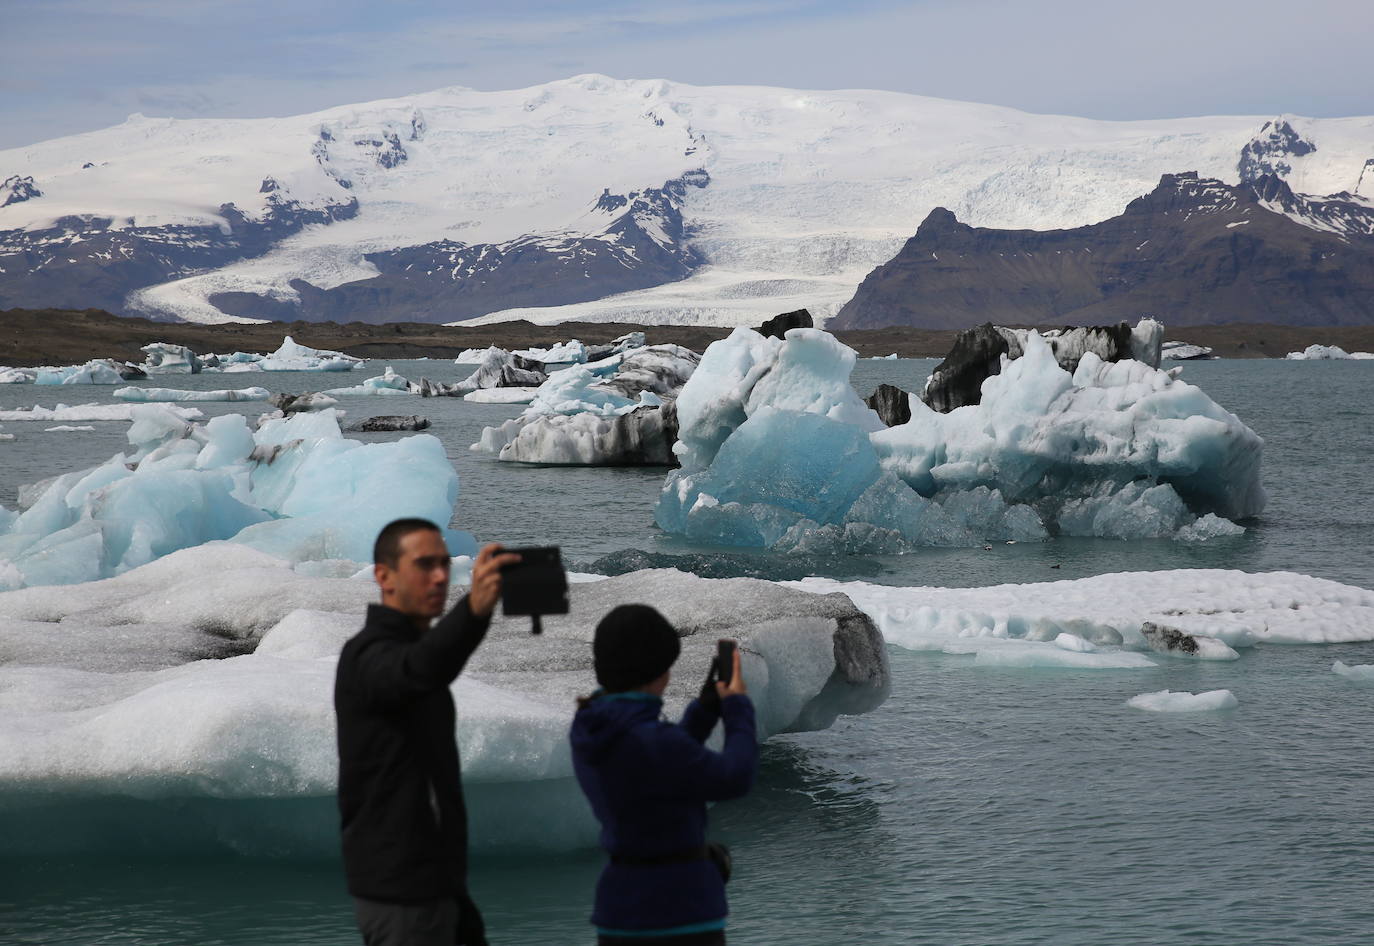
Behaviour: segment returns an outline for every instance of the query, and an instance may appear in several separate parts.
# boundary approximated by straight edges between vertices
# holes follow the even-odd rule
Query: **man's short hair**
[[[441,529],[434,522],[421,518],[403,518],[391,522],[381,530],[375,542],[373,555],[374,563],[394,568],[399,564],[401,542],[408,535],[416,531],[427,530],[442,533]]]

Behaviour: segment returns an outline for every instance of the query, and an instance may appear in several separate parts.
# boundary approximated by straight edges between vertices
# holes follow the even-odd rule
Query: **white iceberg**
[[[503,357],[509,353],[504,349],[492,345],[485,349],[465,349],[454,359],[454,363],[462,365],[469,364],[479,364],[490,355],[498,357]]]
[[[1147,711],[1171,713],[1186,712],[1208,712],[1238,707],[1238,701],[1230,690],[1220,689],[1195,694],[1188,692],[1177,692],[1166,690],[1137,695],[1126,701],[1126,706]]]
[[[674,448],[683,466],[666,480],[654,515],[661,528],[696,541],[787,550],[838,546],[853,552],[901,551],[919,545],[969,545],[985,539],[1030,540],[1053,533],[1124,538],[1183,537],[1196,539],[1236,531],[1210,521],[1180,535],[1201,516],[1247,517],[1260,512],[1266,497],[1258,479],[1263,442],[1243,423],[1176,376],[1130,359],[1110,364],[1084,350],[1073,375],[1060,367],[1050,346],[1033,331],[1026,336],[1024,354],[983,383],[982,402],[940,414],[911,398],[911,421],[888,429],[847,383],[856,354],[819,329],[793,329],[780,341],[738,328],[728,339],[712,344],[678,400],[679,442]]]
[[[1374,665],[1348,665],[1338,660],[1333,663],[1332,672],[1354,681],[1374,683]]]
[[[316,349],[296,343],[291,336],[286,335],[282,344],[276,351],[263,357],[259,364],[263,371],[307,371],[330,372],[349,371],[363,363],[363,359],[352,357],[336,351]]]
[[[516,350],[511,353],[528,361],[538,362],[547,366],[569,365],[587,362],[587,347],[576,338],[565,342],[556,344],[547,349],[535,348]]]
[[[412,383],[395,372],[392,366],[387,366],[383,374],[364,380],[361,384],[352,387],[329,389],[322,393],[334,396],[386,396],[407,395],[412,393]]]
[[[177,798],[212,804],[218,799],[291,799],[309,805],[309,827],[294,823],[289,842],[323,854],[337,851],[336,751],[332,690],[337,655],[344,641],[360,628],[366,603],[377,596],[373,581],[307,577],[280,560],[229,543],[184,550],[112,579],[59,589],[35,588],[0,594],[0,612],[7,624],[7,658],[0,675],[0,807],[27,803],[26,816],[58,818],[70,799]],[[571,614],[546,619],[544,636],[530,638],[527,619],[496,617],[486,638],[453,688],[466,789],[478,848],[585,846],[595,841],[596,827],[572,775],[567,733],[576,697],[594,690],[590,642],[596,621],[617,603],[650,600],[682,631],[682,652],[664,701],[673,715],[695,694],[719,636],[738,637],[761,736],[828,728],[839,715],[866,713],[884,702],[891,684],[885,649],[872,624],[843,597],[805,594],[751,579],[706,580],[667,569],[571,585]],[[180,820],[207,847],[226,843],[222,825]],[[242,840],[250,845],[262,826],[249,824]]]
[[[586,365],[576,365],[554,372],[535,392],[523,414],[496,427],[486,427],[472,450],[492,455],[503,461],[568,465],[672,465],[672,446],[677,434],[676,413],[672,403],[700,361],[694,352],[676,345],[642,347]]]
[[[130,421],[134,419],[135,406],[130,404],[91,404],[69,406],[61,403],[52,408],[39,406],[0,412],[0,421],[40,421],[72,423],[94,421]],[[166,408],[183,421],[203,417],[203,412],[195,408],[170,407]]]
[[[88,425],[79,426],[65,425],[59,425],[57,426],[45,428],[45,432],[83,432],[94,431],[96,427]]]
[[[34,369],[36,373],[33,383],[40,385],[67,385],[82,384],[105,385],[121,383],[123,379],[118,368],[112,361],[98,359],[79,365],[55,368],[47,367]]]
[[[520,404],[528,404],[532,402],[539,388],[535,387],[506,387],[502,388],[477,389],[463,395],[463,400],[477,403]]]
[[[244,389],[214,390],[187,390],[130,386],[115,390],[112,395],[117,399],[130,402],[145,403],[264,401],[271,397],[271,392],[261,387],[252,387]]]
[[[889,643],[911,650],[967,653],[1008,640],[1030,641],[1044,648],[1063,649],[1053,642],[1068,633],[1101,648],[1124,648],[1144,653],[1153,649],[1146,635],[1146,623],[1194,640],[1211,639],[1237,649],[1258,644],[1312,644],[1374,641],[1374,591],[1291,572],[1260,573],[1212,569],[1175,570],[1105,574],[1089,578],[974,588],[895,587],[857,581],[810,578],[785,584],[816,592],[843,592],[874,620]],[[1234,659],[1235,654],[1199,646],[1195,658]]]
[[[1286,355],[1286,360],[1367,360],[1374,359],[1374,353],[1362,352],[1349,353],[1338,346],[1329,346],[1313,344],[1301,352],[1291,352]]]
[[[149,374],[176,373],[195,374],[201,372],[201,363],[195,353],[188,347],[164,342],[155,342],[141,347],[146,354],[143,370]]]
[[[333,410],[269,420],[253,433],[242,415],[226,414],[197,427],[161,405],[136,405],[128,437],[133,449],[94,469],[66,474],[52,481],[23,512],[0,521],[0,558],[10,563],[4,579],[10,586],[77,583],[117,575],[177,550],[226,538],[294,561],[337,559],[369,560],[375,535],[385,523],[403,516],[420,516],[444,525],[451,519],[458,492],[457,476],[436,437],[420,435],[386,443],[365,444],[342,438]],[[450,547],[464,555],[475,548],[470,535],[450,532]]]

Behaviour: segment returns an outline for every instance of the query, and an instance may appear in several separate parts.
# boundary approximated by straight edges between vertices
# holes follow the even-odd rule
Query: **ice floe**
[[[219,539],[231,539],[294,561],[336,559],[368,560],[375,535],[385,523],[402,516],[421,516],[446,525],[452,517],[459,482],[439,440],[426,434],[387,443],[365,444],[343,438],[333,410],[265,421],[255,433],[238,413],[215,417],[203,426],[192,424],[166,405],[129,405],[134,420],[127,435],[132,449],[97,467],[57,477],[18,514],[0,509],[0,556],[8,565],[0,580],[9,586],[77,583],[117,575],[177,550]],[[463,554],[475,548],[470,535],[450,532],[450,547]]]
[[[1178,692],[1167,690],[1141,694],[1126,701],[1126,705],[1136,709],[1155,712],[1173,713],[1186,712],[1208,712],[1234,708],[1239,705],[1237,698],[1227,688],[1199,693]]]
[[[843,591],[878,624],[888,642],[910,650],[961,653],[1001,652],[1011,645],[1034,644],[1042,653],[1065,648],[1055,640],[1068,633],[1097,647],[1135,651],[1140,658],[1151,652],[1198,659],[1235,660],[1235,649],[1258,644],[1325,644],[1374,640],[1374,591],[1291,572],[1260,573],[1210,569],[1178,570],[1108,574],[1079,579],[975,588],[896,587],[815,577],[786,584],[810,591]],[[1046,660],[1062,660],[1055,653]]]
[[[1332,670],[1336,674],[1355,681],[1374,683],[1374,665],[1348,665],[1338,660],[1333,663]]]
[[[525,412],[499,426],[485,428],[472,450],[487,453],[503,461],[571,465],[672,465],[672,445],[677,435],[676,411],[673,402],[698,365],[699,355],[675,344],[639,348],[584,365],[575,365],[555,372],[535,391]]]
[[[0,421],[56,421],[72,423],[94,421],[133,421],[136,406],[131,404],[89,404],[71,406],[59,404],[52,408],[39,406],[5,411],[0,411]],[[168,410],[183,420],[197,419],[204,415],[199,409],[168,406]]]
[[[1314,344],[1300,352],[1291,352],[1286,355],[1286,360],[1367,360],[1374,359],[1374,353],[1364,352],[1358,352],[1350,353],[1337,346],[1329,346]]]
[[[74,797],[318,799],[324,812],[332,812],[337,762],[331,694],[337,653],[377,594],[371,579],[310,578],[283,561],[230,542],[180,551],[112,579],[59,589],[35,588],[0,594],[0,613],[15,629],[0,645],[0,807],[41,790],[43,807]],[[812,595],[751,579],[708,580],[666,569],[571,585],[571,614],[546,619],[544,635],[531,637],[527,619],[498,617],[453,690],[464,770],[478,846],[590,844],[596,829],[573,779],[566,735],[576,697],[594,690],[590,642],[596,621],[615,604],[651,600],[682,633],[682,651],[665,698],[669,714],[677,714],[699,688],[719,636],[738,638],[761,736],[826,728],[841,714],[867,713],[885,700],[891,686],[885,648],[873,624],[842,595]],[[542,812],[557,810],[557,817],[532,818],[528,805],[508,804],[513,792],[540,792]],[[337,824],[326,817],[312,843],[325,853],[337,849]],[[558,825],[558,831],[530,832],[530,821]]]
[[[261,387],[253,387],[242,389],[210,390],[189,390],[130,386],[117,389],[112,393],[114,398],[125,401],[140,403],[209,402],[224,401],[265,401],[271,397],[271,392]]]
[[[1170,537],[1196,540],[1236,533],[1240,527],[1215,521],[1256,515],[1266,502],[1259,475],[1263,441],[1237,418],[1175,375],[1132,359],[1107,363],[1091,350],[1081,351],[1073,374],[1061,367],[1050,344],[1029,331],[1024,354],[983,383],[981,402],[940,414],[911,397],[911,420],[889,429],[848,385],[856,354],[820,329],[792,329],[781,341],[738,328],[728,339],[711,344],[678,400],[679,442],[674,448],[683,468],[668,475],[654,515],[661,528],[699,542],[805,551],[839,547],[852,552],[896,552],[922,545],[970,545],[987,539],[1034,540],[1056,533],[1129,539]]]

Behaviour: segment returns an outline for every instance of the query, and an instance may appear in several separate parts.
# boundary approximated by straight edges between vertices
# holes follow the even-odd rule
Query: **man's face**
[[[441,535],[429,529],[420,529],[405,535],[399,545],[400,552],[395,567],[380,563],[374,566],[375,579],[382,591],[382,603],[410,617],[427,621],[442,614],[446,605],[450,575],[450,556]]]

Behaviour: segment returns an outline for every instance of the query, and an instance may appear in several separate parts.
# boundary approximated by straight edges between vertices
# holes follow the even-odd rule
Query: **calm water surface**
[[[1374,689],[1331,673],[1332,661],[1374,664],[1374,646],[1254,647],[1230,664],[1161,659],[1154,669],[1094,671],[976,668],[970,658],[892,650],[893,696],[880,710],[822,732],[774,739],[765,747],[760,785],[749,798],[716,808],[713,832],[734,847],[732,943],[1356,944],[1374,942],[1374,830],[1369,733],[1374,722]],[[873,559],[807,560],[805,570],[896,584],[969,585],[1059,579],[1119,570],[1206,567],[1299,571],[1374,588],[1374,423],[1374,363],[1243,362],[1187,364],[1184,374],[1264,436],[1269,507],[1244,536],[1199,544],[1075,540]],[[356,942],[337,862],[292,855],[247,858],[210,850],[170,857],[7,856],[0,837],[0,943],[326,944]],[[350,417],[419,411],[432,419],[463,479],[455,524],[485,539],[559,543],[581,563],[628,547],[678,555],[701,551],[667,541],[652,528],[651,512],[663,470],[585,470],[508,466],[467,452],[482,427],[513,415],[519,408],[446,400],[360,398],[347,401]],[[589,943],[586,917],[600,861],[595,852],[476,859],[473,886],[497,944]],[[0,500],[12,505],[18,484],[95,463],[122,449],[125,424],[99,424],[95,433],[42,433],[43,424],[4,424],[21,439],[0,446]],[[1125,706],[1131,695],[1163,690],[1232,689],[1239,707],[1208,714],[1148,714]],[[263,385],[290,391],[354,382],[381,369],[346,376],[236,375],[185,378],[187,388]],[[108,399],[108,389],[0,386],[0,408]],[[864,394],[882,380],[916,388],[933,362],[860,362],[854,384]],[[468,370],[438,362],[396,362],[405,376],[452,380]],[[799,566],[744,554],[728,567],[781,574]],[[204,404],[211,415],[245,407]],[[275,816],[295,816],[284,801]]]

